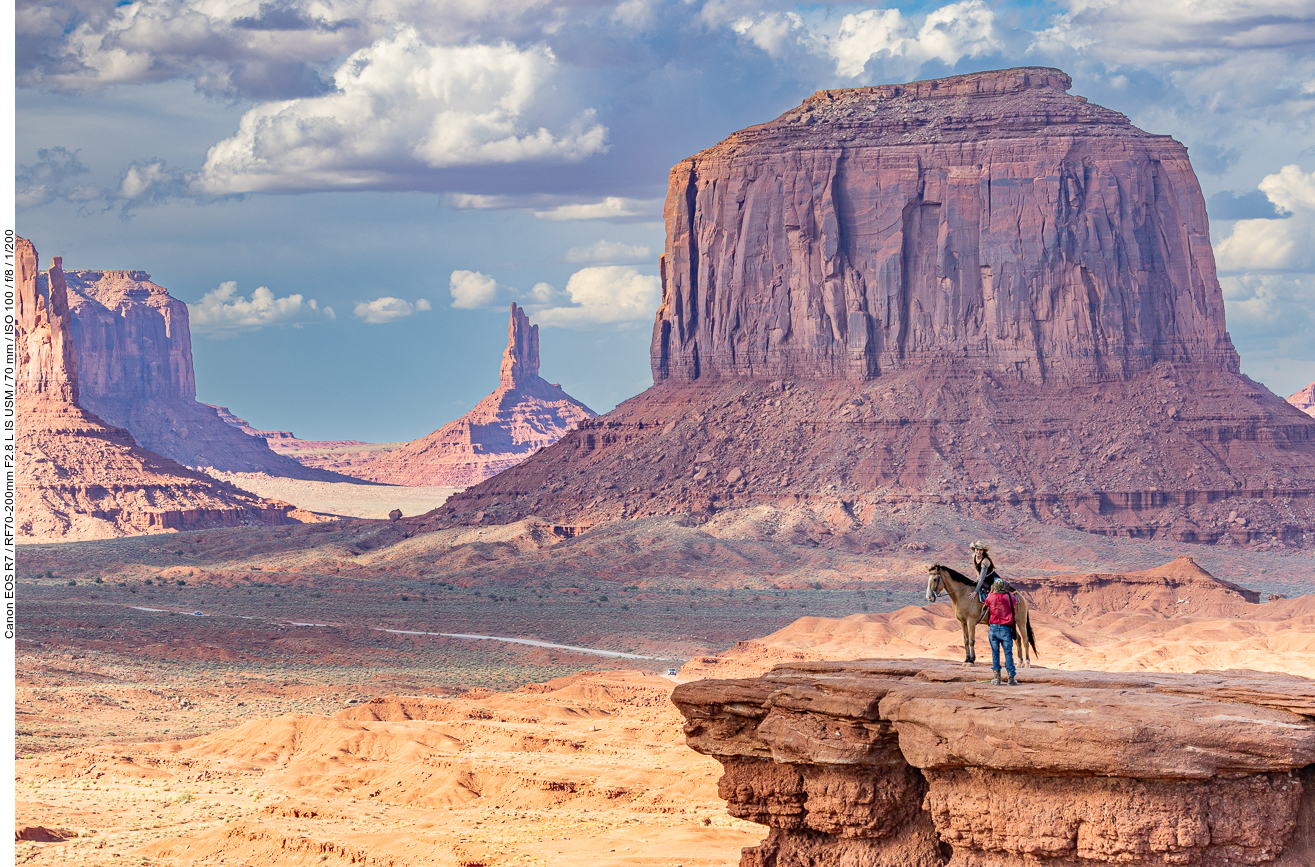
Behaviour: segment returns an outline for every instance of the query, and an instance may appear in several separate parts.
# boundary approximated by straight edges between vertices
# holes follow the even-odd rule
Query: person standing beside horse
[[[1017,685],[1015,665],[1013,655],[1013,638],[1015,627],[1015,602],[1006,582],[998,578],[992,586],[991,592],[986,598],[985,603],[989,613],[989,640],[992,651],[993,685],[1001,685],[1001,649],[1003,646],[1009,685]]]

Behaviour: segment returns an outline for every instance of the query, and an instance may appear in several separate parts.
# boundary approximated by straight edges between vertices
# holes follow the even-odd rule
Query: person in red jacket
[[[1002,580],[996,580],[992,586],[992,591],[986,598],[985,603],[989,613],[989,638],[992,654],[992,666],[994,673],[992,684],[997,685],[1001,684],[1001,646],[1004,648],[1006,666],[1009,676],[1008,685],[1017,685],[1015,665],[1013,655],[1013,637],[1015,618],[1015,605],[1013,597],[1008,591],[1008,585]]]

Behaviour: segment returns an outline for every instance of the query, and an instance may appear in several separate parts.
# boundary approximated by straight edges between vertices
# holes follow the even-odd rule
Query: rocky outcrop
[[[106,424],[79,406],[79,380],[66,283],[59,258],[54,259],[43,287],[38,288],[38,254],[29,240],[18,240],[16,282],[17,403],[19,418],[17,433],[17,518],[19,539],[24,542],[78,540],[207,527],[290,523],[290,505],[267,501],[193,471],[137,445],[129,432]]]
[[[188,312],[187,307],[142,271],[81,270],[64,272],[72,315],[72,333],[77,349],[80,405],[112,424],[128,429],[141,445],[190,467],[210,467],[227,472],[252,472],[315,481],[354,481],[332,473],[308,467],[272,451],[264,438],[252,436],[222,421],[214,407],[197,402]]]
[[[1315,383],[1312,383],[1308,386],[1287,398],[1288,403],[1305,413],[1309,415],[1315,416]]]
[[[664,213],[668,237],[662,265],[664,292],[655,327],[652,360],[655,380],[715,377],[816,377],[860,380],[945,359],[1015,379],[1036,382],[1127,378],[1160,362],[1203,363],[1236,373],[1239,360],[1224,329],[1224,308],[1210,248],[1205,204],[1182,144],[1138,129],[1125,116],[1067,93],[1072,80],[1058,69],[1023,68],[907,84],[820,92],[774,121],[741,131],[673,168]]]
[[[1104,864],[1144,865],[1307,864],[1315,857],[1309,822],[1315,818],[1315,683],[1302,678],[1241,672],[1139,675],[1032,670],[1018,688],[988,686],[961,666],[926,660],[784,665],[757,679],[698,681],[677,686],[672,698],[685,716],[687,744],[725,766],[719,789],[732,815],[768,826],[765,842],[744,852],[741,867],[826,867],[832,865],[991,867],[1086,867]]]
[[[650,347],[656,385],[515,468],[455,497],[420,526],[512,521],[534,514],[567,524],[687,512],[699,520],[738,507],[809,503],[848,512],[831,539],[872,533],[893,510],[909,504],[943,504],[987,520],[1026,518],[1107,535],[1241,545],[1315,543],[1315,421],[1243,375],[1227,333],[1202,196],[1181,143],[1134,128],[1124,116],[1067,93],[1069,78],[1058,70],[1026,68],[818,94],[775,121],[742,131],[674,167],[667,199],[663,294]]]
[[[534,453],[556,442],[574,428],[597,414],[562,390],[539,376],[538,325],[531,325],[523,309],[511,304],[508,341],[501,363],[499,387],[463,416],[423,438],[393,448],[355,453],[335,449],[321,458],[299,455],[300,460],[373,481],[407,486],[468,487],[521,463]]]
[[[1258,592],[1218,578],[1199,566],[1191,557],[1183,555],[1166,564],[1147,570],[1123,573],[1094,573],[1011,579],[1010,583],[1025,594],[1034,608],[1064,619],[1080,616],[1087,618],[1113,611],[1135,610],[1162,615],[1194,614],[1198,616],[1219,611],[1232,612],[1242,603],[1255,604],[1261,602]]]

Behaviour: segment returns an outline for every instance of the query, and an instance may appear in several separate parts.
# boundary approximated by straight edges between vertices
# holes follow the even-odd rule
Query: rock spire
[[[558,386],[539,377],[539,326],[530,324],[526,311],[512,303],[508,329],[508,343],[502,356],[499,386],[464,415],[428,435],[391,450],[374,450],[355,453],[339,451],[323,461],[307,456],[300,460],[366,480],[398,485],[465,488],[517,465],[597,414]]]
[[[76,353],[70,333],[70,315],[66,286],[59,257],[54,258],[51,266],[49,292],[43,295],[37,285],[38,262],[36,250],[30,240],[18,238],[16,254],[16,335],[18,358],[17,390],[19,395],[66,404],[77,404],[79,396]]]
[[[539,342],[537,325],[530,325],[528,316],[522,308],[512,302],[510,306],[510,318],[508,330],[508,344],[502,359],[500,375],[500,387],[515,388],[521,386],[531,377],[537,379],[539,370]]]

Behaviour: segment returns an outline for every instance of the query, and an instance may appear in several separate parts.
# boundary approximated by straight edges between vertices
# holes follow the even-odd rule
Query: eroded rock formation
[[[1287,402],[1303,412],[1309,415],[1315,416],[1315,383],[1312,383],[1308,386],[1287,398]]]
[[[664,298],[652,341],[654,378],[792,376],[861,379],[946,359],[1030,382],[1124,378],[1161,362],[1204,363],[1236,373],[1239,361],[1224,328],[1224,307],[1211,253],[1205,204],[1181,143],[1136,129],[1125,116],[1067,93],[1072,80],[1057,69],[1024,68],[906,84],[821,92],[774,121],[741,131],[673,168],[665,210]]]
[[[83,270],[64,272],[72,315],[72,333],[77,349],[80,404],[111,424],[127,428],[141,445],[190,467],[211,467],[228,472],[261,472],[271,475],[318,481],[353,481],[336,474],[308,467],[272,451],[264,438],[253,436],[222,420],[214,407],[197,402],[189,322],[187,306],[141,271]]]
[[[741,867],[827,867],[833,865],[991,867],[1085,867],[1104,864],[1146,865],[1309,864],[1315,856],[1309,823],[1315,816],[1315,682],[1291,676],[1230,672],[1190,675],[1030,671],[1020,687],[990,687],[964,667],[931,659],[784,665],[757,679],[699,681],[678,686],[672,697],[685,716],[688,745],[719,760],[726,770],[718,788],[732,814],[770,829],[762,845],[744,851]]]
[[[79,406],[79,381],[67,289],[59,258],[54,259],[43,288],[38,288],[38,257],[30,240],[18,240],[16,279],[17,301],[17,506],[19,541],[79,540],[174,530],[256,523],[275,524],[290,523],[291,506],[261,499],[229,485],[225,485],[137,445],[129,431],[108,425]]]
[[[427,436],[386,451],[334,453],[321,458],[299,456],[299,460],[372,481],[409,486],[469,487],[516,465],[543,448],[553,444],[578,425],[597,414],[539,375],[538,325],[531,325],[523,309],[511,304],[508,341],[501,363],[499,386],[463,416]]]
[[[516,468],[452,499],[423,526],[514,520],[531,514],[578,524],[685,511],[700,517],[747,505],[820,502],[849,513],[857,533],[907,503],[947,504],[988,521],[1008,513],[1103,534],[1234,544],[1315,542],[1315,421],[1241,374],[1225,325],[1201,193],[1181,143],[1137,129],[1122,115],[1069,94],[1069,77],[1056,69],[1025,68],[818,94],[775,121],[742,131],[674,167],[665,208],[664,290],[650,349],[656,385]]]

